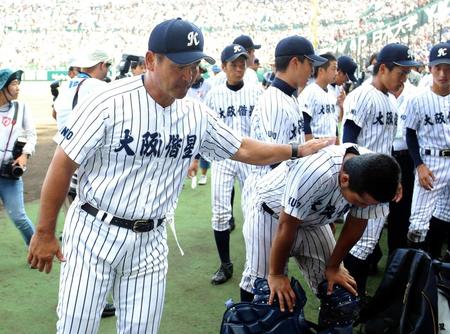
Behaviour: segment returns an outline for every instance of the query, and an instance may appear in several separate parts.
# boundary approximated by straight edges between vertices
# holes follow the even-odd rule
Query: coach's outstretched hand
[[[298,155],[299,157],[303,157],[311,155],[317,152],[321,149],[333,144],[335,144],[336,140],[336,137],[328,137],[326,138],[314,139],[308,140],[308,141],[304,143],[299,145],[298,151]]]
[[[35,268],[42,272],[44,269],[46,273],[50,273],[52,266],[54,256],[56,256],[59,261],[64,262],[65,260],[60,248],[59,243],[54,234],[55,233],[46,233],[37,231],[33,236],[30,243],[29,247],[28,262],[32,268]]]
[[[293,290],[292,290],[289,278],[285,275],[271,275],[269,274],[268,278],[268,282],[270,290],[269,305],[273,305],[272,304],[276,296],[280,306],[280,310],[284,312],[286,310],[286,306],[289,311],[292,312],[295,305],[296,296]]]

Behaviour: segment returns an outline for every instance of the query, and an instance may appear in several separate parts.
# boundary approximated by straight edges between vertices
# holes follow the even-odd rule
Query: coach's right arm
[[[51,271],[53,259],[55,255],[60,261],[64,260],[58,241],[55,235],[55,231],[58,213],[67,195],[72,175],[79,166],[69,158],[60,146],[58,146],[46,175],[42,188],[40,200],[40,211],[36,231],[31,240],[29,248],[28,261],[31,266],[47,273]]]

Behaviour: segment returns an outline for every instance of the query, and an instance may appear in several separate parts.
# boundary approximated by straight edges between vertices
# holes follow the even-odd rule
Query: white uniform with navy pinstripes
[[[421,235],[420,241],[424,241],[429,227],[429,221],[432,215],[443,221],[450,222],[450,158],[430,155],[425,155],[423,150],[428,149],[433,151],[450,150],[450,94],[446,96],[440,96],[435,94],[429,87],[409,101],[406,112],[406,127],[416,131],[420,149],[421,157],[424,163],[432,172],[436,178],[433,184],[433,190],[425,190],[420,184],[416,174],[412,204],[412,210],[410,220],[410,231],[419,231]]]
[[[359,87],[350,93],[346,100],[349,100],[348,109],[345,110],[344,125],[346,120],[352,120],[361,130],[357,139],[357,144],[363,146],[376,153],[391,154],[392,147],[396,131],[398,119],[398,113],[397,108],[388,95],[375,88],[372,84],[366,84]],[[380,236],[384,222],[384,218],[379,219],[370,219],[363,235],[356,245],[351,249],[350,253],[357,258],[364,260],[371,254]],[[389,204],[382,204],[386,217],[389,211]]]
[[[346,149],[355,144],[345,144],[338,146],[330,146],[311,156],[288,162],[283,163],[259,179],[251,190],[249,197],[249,208],[243,230],[246,244],[246,265],[240,285],[242,289],[251,292],[256,277],[266,278],[268,274],[270,249],[278,224],[278,216],[283,209],[286,213],[302,221],[302,225],[298,228],[295,241],[290,255],[295,258],[302,272],[314,291],[319,283],[324,279],[325,266],[335,246],[335,240],[330,228],[329,224],[348,212],[355,217],[365,219],[379,217],[384,217],[386,213],[380,205],[363,208],[354,207],[347,202],[341,194],[338,177],[341,169]],[[264,202],[276,214],[270,215],[261,207]],[[358,148],[361,153],[370,152],[363,148]]]
[[[211,110],[204,105],[188,98],[176,101],[170,106],[163,108],[154,101],[143,86],[143,78],[139,76],[120,80],[109,85],[106,90],[94,94],[74,110],[68,124],[55,139],[69,157],[79,165],[79,196],[73,203],[67,216],[63,238],[63,251],[66,261],[62,264],[59,295],[57,333],[96,333],[107,292],[112,289],[117,309],[118,333],[157,333],[162,313],[166,282],[168,248],[166,238],[166,227],[164,223],[150,232],[138,233],[108,224],[113,215],[127,219],[156,219],[165,217],[166,212],[172,210],[180,193],[188,167],[197,153],[214,160],[230,158],[240,147],[240,137],[218,120]],[[87,214],[80,206],[86,202],[100,210],[96,217]]]
[[[250,134],[250,118],[259,97],[262,93],[262,89],[258,86],[246,84],[238,91],[234,91],[228,88],[225,83],[212,89],[206,96],[205,102],[210,108],[216,112],[218,118],[242,136],[247,138]],[[231,206],[231,195],[235,180],[237,177],[241,190],[248,174],[250,166],[244,163],[228,159],[226,160],[213,162],[211,168],[212,179],[211,186],[212,226],[215,231],[223,231],[229,229],[229,221],[232,217]]]
[[[282,144],[286,144],[291,142],[298,143],[302,143],[305,141],[304,134],[304,123],[302,113],[297,99],[294,95],[290,96],[277,87],[271,86],[264,91],[259,100],[251,118],[251,125],[250,136],[262,141]],[[251,171],[246,180],[242,193],[242,197],[241,201],[243,209],[244,217],[247,211],[246,207],[247,202],[248,191],[260,176],[264,175],[272,169],[271,166],[250,166]]]
[[[337,99],[333,91],[327,91],[322,88],[315,82],[305,87],[300,95],[299,102],[304,104],[304,112],[311,116],[311,120],[310,125],[313,137],[315,138],[332,137],[337,135],[338,114]]]

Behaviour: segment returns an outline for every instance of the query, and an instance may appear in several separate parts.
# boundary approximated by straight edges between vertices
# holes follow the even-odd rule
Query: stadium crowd
[[[263,64],[268,64],[272,59],[271,51],[279,40],[286,36],[296,34],[309,37],[316,42],[319,50],[332,49],[336,43],[382,27],[386,24],[406,15],[421,7],[437,1],[427,0],[378,2],[374,0],[362,1],[354,0],[329,2],[325,5],[307,1],[298,2],[291,0],[249,0],[237,2],[222,0],[195,2],[185,0],[179,1],[153,1],[135,0],[124,3],[119,1],[97,1],[93,4],[84,2],[73,3],[66,0],[54,0],[46,2],[20,0],[1,2],[0,11],[11,14],[2,17],[3,25],[0,35],[0,49],[3,56],[0,62],[6,59],[15,59],[15,66],[25,69],[40,70],[66,69],[69,55],[86,42],[95,43],[102,40],[102,46],[110,50],[114,50],[117,58],[123,53],[145,54],[146,49],[141,49],[148,37],[148,33],[155,23],[170,17],[182,17],[196,23],[205,33],[207,51],[218,59],[221,49],[238,30],[250,35],[263,47],[259,55]],[[431,34],[440,27],[444,26],[444,33],[449,34],[444,22],[433,21],[420,29],[413,40],[400,40],[404,43],[413,44],[414,52],[425,56],[434,40]],[[383,45],[372,45],[365,55],[357,55],[361,59],[367,57],[372,50],[377,50]],[[348,15],[348,13],[358,13],[358,15]]]

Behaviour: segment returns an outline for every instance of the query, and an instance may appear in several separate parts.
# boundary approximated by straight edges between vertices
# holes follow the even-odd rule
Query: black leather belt
[[[422,150],[423,154],[428,155],[435,156],[446,157],[450,157],[450,149],[440,150],[424,149]]]
[[[264,201],[261,205],[262,209],[267,213],[273,217],[277,219],[279,218],[278,214],[276,214]]]
[[[113,217],[109,223],[116,226],[126,228],[131,230],[135,232],[148,232],[159,226],[164,222],[164,218],[156,220],[151,219],[145,220],[146,219],[138,220],[129,220],[117,217]],[[88,203],[84,203],[81,207],[84,211],[93,216],[97,216],[99,210]],[[107,216],[107,212],[101,217],[101,221],[105,220]]]

